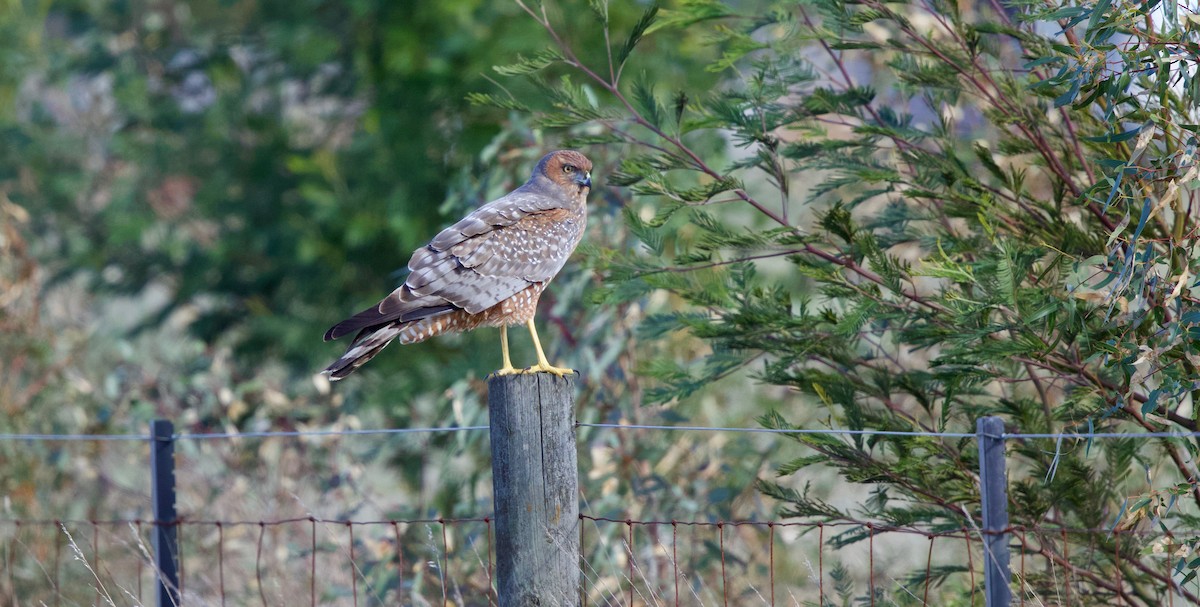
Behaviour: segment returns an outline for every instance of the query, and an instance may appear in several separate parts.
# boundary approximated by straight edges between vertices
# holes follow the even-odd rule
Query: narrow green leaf
[[[562,59],[561,53],[554,49],[545,49],[528,58],[518,55],[515,63],[504,65],[499,65],[493,66],[493,70],[502,75],[508,76],[519,75],[527,75],[537,72]]]
[[[473,92],[467,95],[466,100],[473,105],[495,107],[514,111],[525,112],[530,112],[532,111],[528,106],[510,98],[502,98],[492,94]]]
[[[677,94],[674,104],[675,116],[675,125],[677,129],[681,127],[682,123],[682,119],[689,99],[687,93],[681,89]]]
[[[1054,100],[1055,107],[1061,107],[1072,103],[1078,95],[1081,85],[1081,79],[1078,77],[1070,82],[1071,84],[1068,90]]]
[[[1145,125],[1142,125],[1120,133],[1111,133],[1100,136],[1090,137],[1084,137],[1083,140],[1091,142],[1102,143],[1117,143],[1129,140],[1135,137],[1141,132]]]
[[[1088,14],[1092,11],[1085,7],[1062,7],[1044,16],[1043,19],[1056,21],[1062,19],[1070,18]]]
[[[680,3],[679,8],[662,11],[662,17],[655,22],[647,31],[648,34],[667,27],[683,28],[704,21],[723,18],[732,14],[725,3],[714,0],[690,0]]]
[[[638,43],[647,32],[655,20],[660,8],[659,4],[655,2],[648,7],[634,27],[618,55],[617,65],[622,67]]]
[[[1148,394],[1146,402],[1141,406],[1141,414],[1146,415],[1152,413],[1157,409],[1157,403],[1162,394],[1162,389],[1160,388],[1152,391]]]
[[[1096,29],[1099,24],[1101,19],[1109,9],[1112,3],[1112,0],[1099,0],[1093,10],[1086,29],[1090,32]]]
[[[655,127],[662,127],[666,111],[656,98],[649,78],[644,72],[633,84],[631,92],[632,99],[643,117]]]

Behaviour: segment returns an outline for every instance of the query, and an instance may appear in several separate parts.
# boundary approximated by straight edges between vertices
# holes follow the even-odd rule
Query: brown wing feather
[[[497,228],[512,225],[531,214],[565,208],[569,202],[563,198],[560,193],[532,181],[504,196],[480,207],[459,221],[440,232],[428,245],[432,250],[445,251],[456,245],[474,237],[489,233]]]
[[[514,295],[529,286],[529,278],[546,274],[530,267],[539,258],[521,252],[518,247],[536,248],[538,238],[520,226],[531,216],[558,213],[564,203],[560,199],[528,185],[477,209],[463,219],[444,230],[427,245],[417,250],[408,263],[410,273],[404,284],[378,303],[339,323],[326,332],[325,340],[335,339],[363,329],[397,320],[414,320],[447,313],[459,307],[474,315]],[[560,263],[547,277],[539,280],[546,280],[562,268]]]
[[[493,233],[490,254],[472,267],[483,275],[519,276],[529,283],[549,281],[562,269],[583,234],[583,227],[566,209],[555,209],[528,215],[520,223],[500,229]]]
[[[444,230],[427,245],[416,252],[409,263],[410,274],[404,285],[377,306],[381,319],[403,314],[415,308],[447,303],[475,314],[493,306],[523,290],[532,282],[548,280],[561,268],[561,264],[549,272],[536,267],[539,257],[528,252],[541,253],[548,244],[539,242],[539,235],[530,231],[529,226],[555,222],[565,203],[561,198],[534,187],[522,187],[510,194],[477,209],[465,218]],[[545,221],[534,221],[544,217]]]

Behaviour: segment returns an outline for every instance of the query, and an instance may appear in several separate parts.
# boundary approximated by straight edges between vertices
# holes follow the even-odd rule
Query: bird
[[[500,327],[502,365],[496,375],[547,372],[561,377],[575,372],[549,364],[537,334],[534,318],[539,296],[564,265],[583,237],[587,216],[586,200],[591,188],[592,161],[576,150],[557,150],[542,156],[528,180],[510,193],[480,207],[444,230],[412,254],[404,283],[378,303],[331,327],[324,335],[325,342],[357,332],[345,353],[322,372],[332,381],[343,379],[375,356],[393,340],[405,345],[420,342],[440,334],[468,331],[483,326]],[[509,355],[508,326],[527,325],[537,356],[537,364],[523,369],[514,368]]]

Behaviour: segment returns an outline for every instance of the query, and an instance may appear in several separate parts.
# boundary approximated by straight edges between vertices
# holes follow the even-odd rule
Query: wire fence
[[[905,431],[869,429],[728,427],[716,426],[667,425],[652,425],[621,423],[597,423],[575,422],[575,428],[595,428],[617,430],[649,430],[675,432],[718,432],[750,434],[813,435],[840,436],[898,436],[940,438],[975,438],[979,434],[972,432],[954,432],[921,430]],[[307,438],[451,433],[485,431],[490,427],[486,425],[433,427],[275,431],[248,431],[197,433],[184,432],[172,434],[171,441],[270,438]],[[1200,431],[1190,432],[1140,432],[1135,434],[1112,432],[1080,432],[1036,433],[1002,432],[994,438],[1023,440],[1042,439],[1087,441],[1094,440],[1136,438],[1140,439],[1159,438],[1200,439]],[[148,441],[155,438],[149,434],[42,434],[0,433],[0,441],[94,442],[99,441]]]
[[[583,582],[579,605],[827,605],[847,593],[847,570],[824,549],[828,541],[847,534],[865,534],[866,604],[895,604],[897,595],[922,605],[943,604],[939,588],[956,575],[970,591],[970,604],[982,604],[981,534],[969,528],[926,530],[861,523],[819,523],[788,521],[678,521],[620,519],[580,514]],[[181,605],[478,605],[496,605],[492,581],[496,564],[492,518],[349,521],[306,517],[263,521],[182,520],[168,523],[179,530]],[[3,520],[4,605],[151,604],[154,575],[148,535],[157,522],[133,520]],[[1095,575],[1059,564],[1061,579],[1051,580],[1054,562],[1046,556],[1073,544],[1107,541],[1135,546],[1142,531],[1013,526],[1003,531],[1013,536],[1016,555],[1013,572],[1019,588],[1014,605],[1088,604],[1080,595],[1072,599],[1073,575]],[[799,578],[783,558],[805,543],[820,547]],[[909,577],[896,579],[885,559],[903,558]],[[1061,594],[1047,602],[1047,581],[1053,581]],[[898,535],[906,537],[890,547],[883,545]]]
[[[951,528],[889,525],[867,520],[822,523],[793,520],[643,520],[587,511],[579,516],[582,583],[579,605],[839,605],[850,597],[866,597],[865,604],[942,604],[944,596],[970,595],[970,605],[982,604],[985,546],[989,535],[1000,533],[1010,540],[1015,605],[1089,604],[1079,589],[1079,581],[1122,593],[1121,568],[1145,566],[1137,557],[1158,529],[1080,528],[1012,525],[992,532],[969,526]],[[156,575],[152,531],[167,525],[178,530],[179,593],[182,605],[495,605],[494,573],[497,560],[494,521],[489,514],[464,518],[390,518],[358,520],[310,516],[257,520],[211,520],[200,512],[163,523],[141,518],[84,519],[0,519],[3,566],[0,576],[0,603],[11,605],[150,605]],[[487,425],[398,429],[173,434],[170,440],[311,439],[345,436],[477,432]],[[869,430],[812,430],[580,423],[575,425],[607,431],[733,432],[778,434],[895,435],[973,439],[977,433],[884,432]],[[0,434],[2,441],[152,441],[151,435],[64,435]],[[1086,555],[1070,555],[1072,545],[1116,555],[1117,579],[1104,579],[1086,565]],[[1003,434],[996,438],[1089,441],[1131,436],[1115,433]],[[1173,583],[1174,559],[1163,557],[1160,575],[1170,586],[1164,605],[1189,604]],[[1157,433],[1160,438],[1197,438],[1200,433]]]

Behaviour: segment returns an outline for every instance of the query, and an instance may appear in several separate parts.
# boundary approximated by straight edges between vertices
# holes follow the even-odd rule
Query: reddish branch
[[[545,29],[561,52],[567,64],[583,73],[590,79],[609,93],[623,106],[634,123],[650,131],[686,156],[695,169],[716,180],[723,181],[727,177],[712,168],[693,150],[678,138],[667,133],[646,119],[619,89],[619,81],[606,79],[585,65],[553,27],[545,11],[544,5],[536,12],[521,0],[517,0],[518,4]],[[851,260],[818,248],[807,243],[804,247],[805,252],[840,266],[872,282],[886,287],[884,281],[877,275]],[[783,216],[770,209],[741,188],[736,188],[731,191],[739,198],[776,223],[800,233]],[[918,295],[901,289],[900,295],[918,304],[934,310],[945,311],[941,305],[926,300]]]

